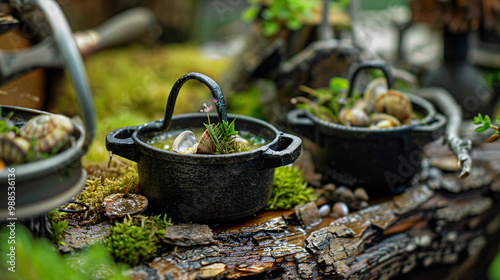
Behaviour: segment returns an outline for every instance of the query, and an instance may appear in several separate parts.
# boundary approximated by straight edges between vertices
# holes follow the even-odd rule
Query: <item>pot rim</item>
[[[259,119],[251,117],[233,114],[227,114],[228,118],[228,121],[236,118],[236,127],[239,119],[241,120],[257,124],[271,130],[275,135],[271,142],[261,147],[250,151],[228,154],[215,155],[211,154],[182,154],[158,148],[150,145],[140,139],[140,134],[152,131],[160,131],[163,123],[163,119],[150,122],[139,126],[132,135],[133,141],[141,147],[141,152],[146,153],[154,158],[170,160],[170,161],[200,163],[219,164],[224,165],[239,162],[252,160],[260,157],[261,154],[265,152],[278,143],[282,132],[269,123]],[[206,117],[206,113],[187,113],[173,116],[172,121],[176,121],[180,119],[197,117],[195,118]],[[212,118],[216,118],[217,114],[208,114]]]
[[[425,109],[427,112],[426,116],[416,124],[407,124],[394,127],[386,128],[379,128],[357,127],[353,126],[349,127],[341,124],[326,121],[318,117],[309,111],[304,109],[305,114],[315,123],[325,128],[330,129],[339,130],[354,133],[358,132],[363,133],[373,133],[378,134],[391,133],[395,133],[403,131],[410,130],[415,127],[429,124],[433,119],[436,114],[436,111],[433,105],[428,101],[416,95],[408,93],[403,93],[408,96],[412,104],[416,104],[421,107]]]
[[[63,151],[48,158],[27,163],[15,165],[6,166],[4,170],[0,172],[0,182],[5,182],[7,185],[7,179],[10,173],[8,168],[15,168],[16,181],[26,181],[53,173],[59,169],[75,161],[80,160],[85,153],[83,148],[85,139],[85,130],[79,125],[72,120],[73,124],[80,134],[75,143]],[[32,109],[14,106],[1,106],[2,110],[7,109],[31,113],[35,115],[53,115],[53,113]]]

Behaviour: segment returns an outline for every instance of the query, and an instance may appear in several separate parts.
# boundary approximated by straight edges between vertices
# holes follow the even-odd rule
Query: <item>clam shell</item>
[[[148,202],[147,197],[137,194],[129,194],[125,198],[122,193],[109,195],[105,198],[103,203],[106,215],[112,219],[118,217],[123,217],[127,215],[132,215],[141,212],[147,208]]]
[[[209,134],[208,130],[205,130],[198,143],[197,150],[196,154],[212,154],[216,151],[216,147],[211,138]],[[212,128],[215,127],[215,124],[212,124]]]
[[[17,164],[23,163],[26,159],[26,156],[30,146],[29,141],[23,138],[19,137],[11,138],[0,138],[0,158],[6,165]]]
[[[379,113],[386,113],[391,115],[395,117],[402,122],[412,116],[412,105],[410,100],[406,95],[399,91],[394,90],[390,90],[385,93],[378,96],[375,102],[375,111]]]
[[[50,151],[62,142],[68,140],[72,134],[75,128],[72,122],[68,117],[61,115],[39,115],[29,120],[20,130],[20,136],[35,142],[34,149],[37,152],[45,153]]]
[[[197,142],[196,143],[196,138],[193,132],[188,130],[186,130],[179,134],[174,141],[172,146],[172,150],[179,153],[184,153],[190,148],[194,146]]]

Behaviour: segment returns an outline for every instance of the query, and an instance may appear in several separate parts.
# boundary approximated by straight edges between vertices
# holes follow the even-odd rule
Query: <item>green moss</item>
[[[290,209],[298,205],[315,200],[317,197],[312,187],[308,187],[302,175],[302,173],[297,167],[291,166],[284,166],[275,169],[272,195],[265,209],[267,210]]]
[[[138,183],[139,183],[137,171],[134,166],[121,166],[116,168],[108,169],[103,168],[94,170],[92,168],[88,168],[89,175],[87,178],[84,190],[76,196],[76,201],[84,203],[92,209],[103,202],[106,196],[116,193],[123,193],[130,182],[130,186],[128,192],[135,193],[138,191]]]
[[[147,217],[138,215],[139,216],[127,216],[122,223],[117,223],[111,230],[111,235],[105,239],[104,244],[106,248],[113,256],[116,261],[123,262],[133,266],[145,264],[160,254],[162,247],[161,236],[166,234],[165,228],[173,224],[164,214],[163,218],[160,216]]]

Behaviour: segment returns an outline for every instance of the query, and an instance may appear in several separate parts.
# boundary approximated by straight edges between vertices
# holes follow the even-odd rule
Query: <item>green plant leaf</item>
[[[482,123],[481,119],[477,116],[475,116],[474,119],[474,124],[478,125]]]
[[[278,33],[280,27],[278,22],[272,21],[262,21],[262,29],[263,35],[268,37],[271,36],[272,36]]]
[[[485,115],[484,120],[484,121],[488,123],[488,126],[491,122],[491,120],[489,116],[487,115]]]
[[[495,123],[500,123],[500,116],[498,116],[495,121],[497,122]]]
[[[259,11],[259,7],[255,5],[254,5],[245,9],[242,13],[242,19],[247,22],[250,22],[254,20],[257,16]]]
[[[329,85],[330,88],[333,93],[338,94],[340,93],[342,89],[346,90],[346,92],[349,88],[349,83],[346,79],[338,77],[335,77],[330,80]]]
[[[489,127],[487,126],[483,126],[481,127],[477,127],[475,130],[475,131],[480,133],[483,132],[487,131]]]
[[[303,23],[296,18],[291,18],[286,21],[286,26],[291,30],[297,30],[301,28]]]

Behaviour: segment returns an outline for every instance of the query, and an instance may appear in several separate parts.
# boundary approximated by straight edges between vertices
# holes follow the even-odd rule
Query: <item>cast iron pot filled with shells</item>
[[[140,190],[149,200],[148,211],[155,213],[166,213],[176,221],[192,222],[221,222],[236,219],[250,215],[263,208],[271,196],[274,174],[274,168],[290,164],[299,156],[302,145],[301,138],[281,132],[268,123],[258,119],[243,116],[227,115],[224,98],[218,85],[207,76],[197,73],[189,73],[178,80],[174,85],[169,96],[166,109],[165,118],[135,127],[126,127],[115,130],[106,136],[106,148],[115,154],[137,162],[140,182]],[[207,114],[197,113],[176,115],[172,117],[176,99],[180,89],[185,82],[194,79],[207,85],[216,101],[217,115],[210,115],[211,122],[231,121],[236,118],[235,130],[248,131],[271,142],[259,148],[245,152],[212,155],[200,154],[184,154],[158,148],[148,144],[148,140],[166,131],[172,131],[200,127],[207,121]]]
[[[353,187],[364,187],[371,197],[375,197],[400,192],[408,185],[416,173],[420,171],[424,145],[436,139],[443,134],[445,119],[442,115],[437,114],[432,104],[425,100],[412,94],[404,93],[411,103],[412,110],[422,116],[418,122],[402,123],[397,126],[391,127],[375,128],[352,126],[326,121],[306,110],[294,109],[287,114],[288,121],[294,131],[310,139],[318,145],[320,149],[313,149],[312,153],[316,166],[328,180],[332,180],[336,183]],[[352,92],[357,74],[362,70],[369,68],[381,69],[384,73],[387,82],[386,87],[391,88],[393,81],[392,74],[387,66],[382,61],[369,61],[360,65],[354,72],[350,81],[349,96]],[[395,93],[387,88],[385,92]]]
[[[16,127],[20,128],[20,135],[14,137],[8,136],[3,133],[0,137],[0,158],[6,165],[0,172],[0,186],[3,191],[2,196],[0,218],[10,217],[11,210],[15,217],[20,218],[33,217],[67,202],[84,188],[86,177],[86,171],[82,168],[80,159],[86,153],[88,146],[92,139],[94,127],[92,117],[84,128],[77,125],[65,116],[51,114],[47,112],[12,106],[1,106],[2,119],[8,115]],[[40,153],[46,153],[58,145],[64,145],[59,148],[60,151],[46,158],[40,158],[30,162],[27,158],[27,151],[31,141],[33,145],[33,149]],[[91,114],[92,110],[91,101],[84,97],[84,106],[87,113]],[[8,205],[7,195],[15,197],[15,205]]]

